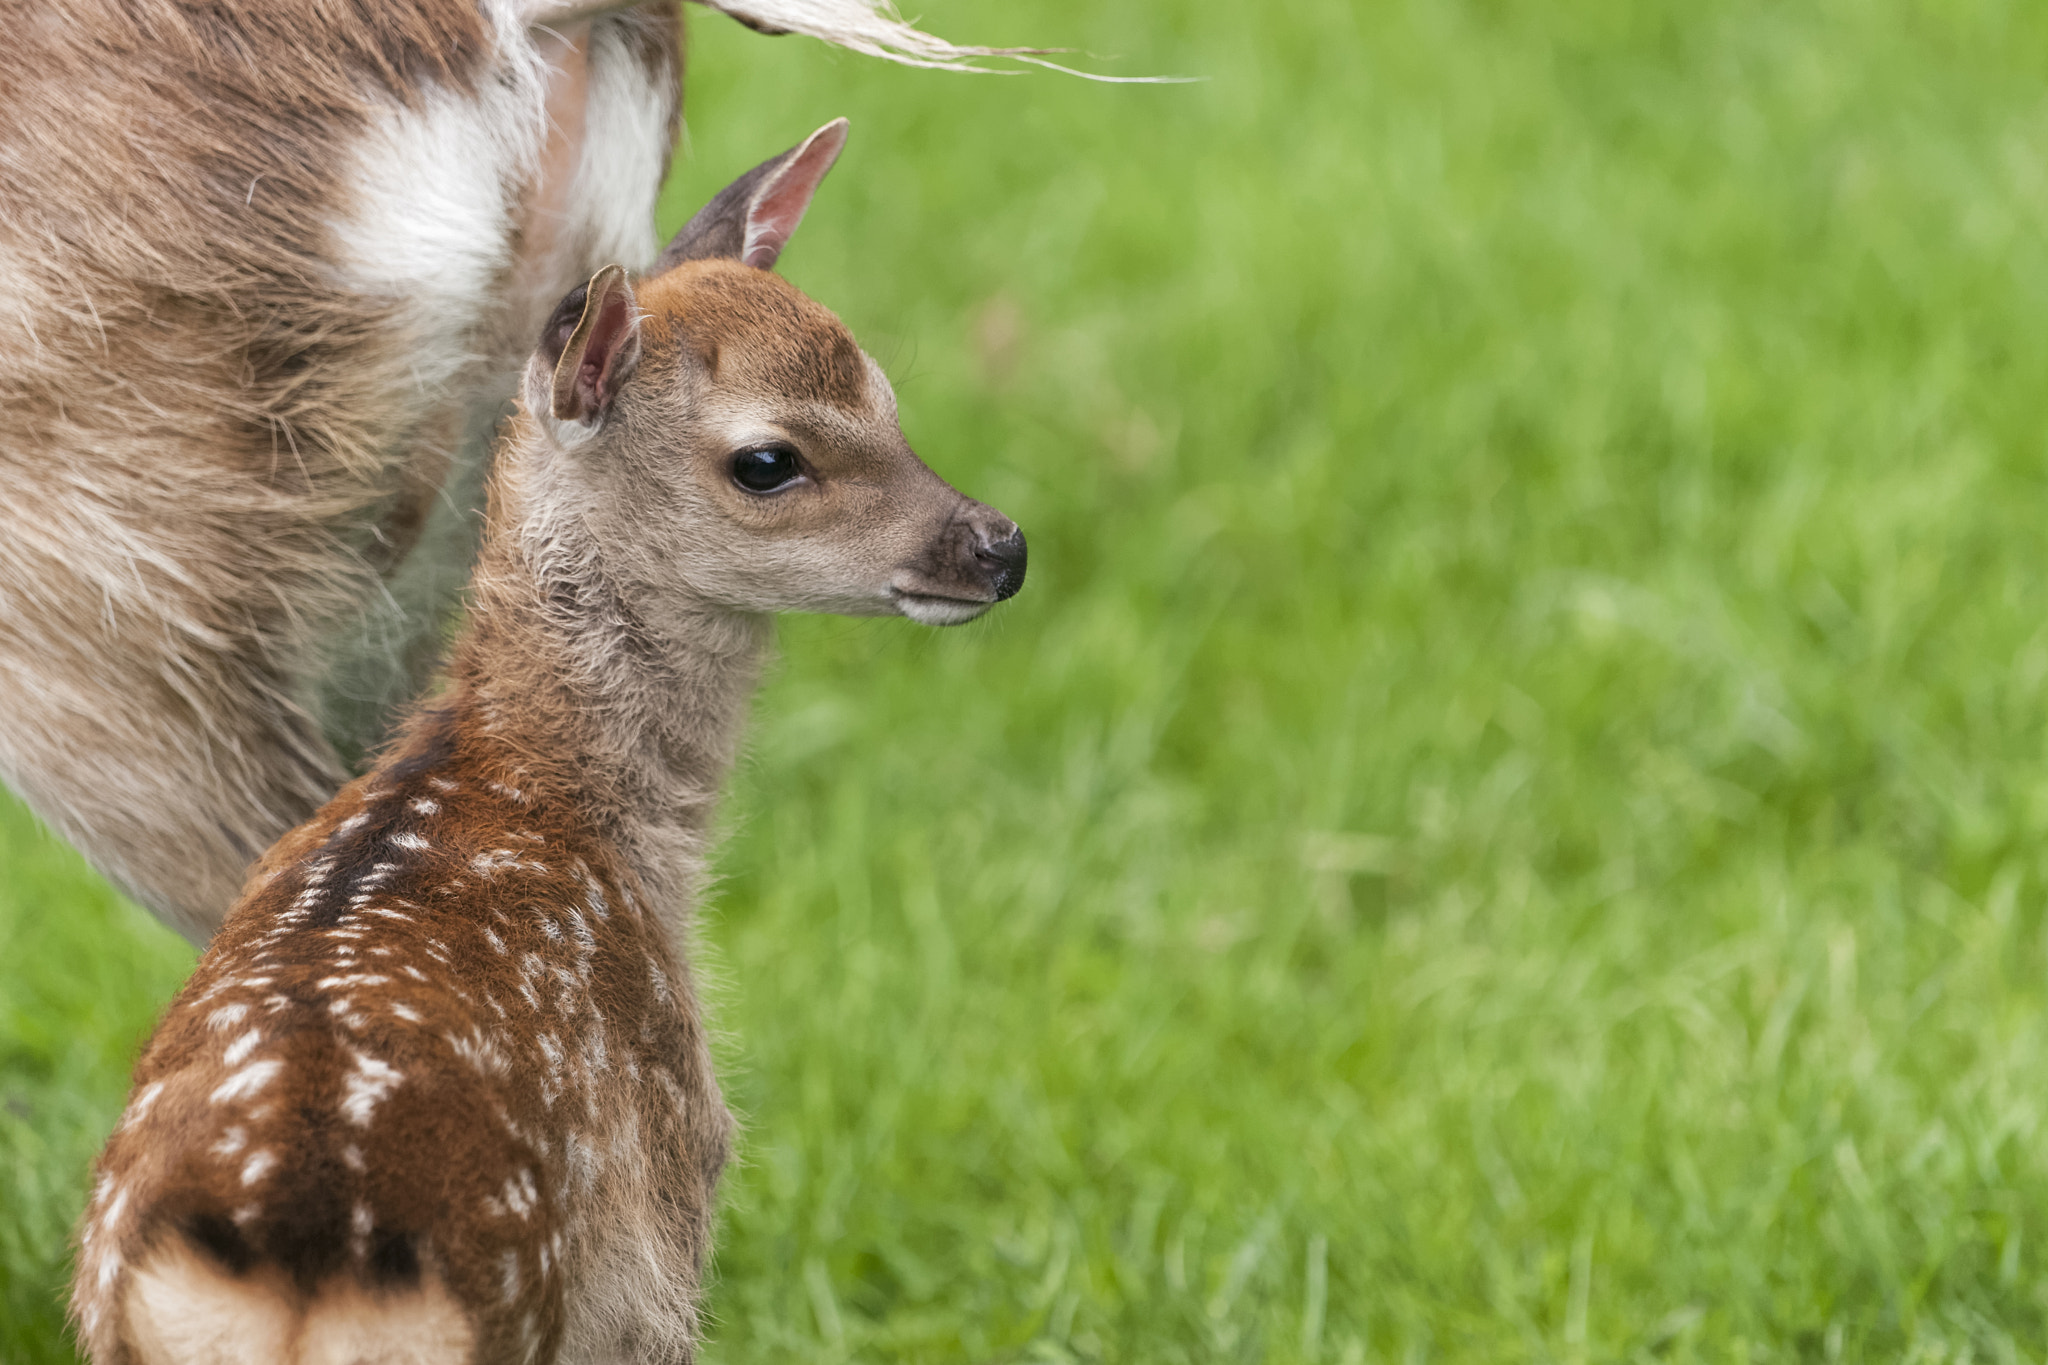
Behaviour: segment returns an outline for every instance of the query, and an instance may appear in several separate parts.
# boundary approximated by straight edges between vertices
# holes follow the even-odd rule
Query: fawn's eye
[[[735,482],[745,490],[755,493],[773,492],[790,484],[801,476],[801,467],[795,451],[784,445],[770,445],[742,451],[733,459],[732,474]]]

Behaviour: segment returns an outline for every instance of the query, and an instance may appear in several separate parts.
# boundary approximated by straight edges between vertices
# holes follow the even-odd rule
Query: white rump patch
[[[240,1279],[227,1274],[176,1239],[170,1239],[136,1270],[122,1298],[121,1309],[128,1340],[137,1359],[150,1364],[206,1360],[211,1365],[274,1365],[290,1359],[295,1317],[284,1285],[259,1274]]]
[[[537,153],[543,133],[537,73],[526,68],[513,88],[486,80],[475,97],[430,87],[417,107],[390,104],[357,139],[358,163],[346,172],[353,199],[346,217],[331,224],[341,266],[339,283],[358,293],[392,299],[405,307],[413,380],[421,398],[439,393],[472,362],[471,339],[502,271],[510,263],[509,226],[518,220],[510,195]]]

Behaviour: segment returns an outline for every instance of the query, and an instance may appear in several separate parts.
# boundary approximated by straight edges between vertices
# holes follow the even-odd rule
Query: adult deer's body
[[[641,268],[653,257],[652,210],[676,127],[680,68],[676,0],[88,0],[16,2],[0,50],[0,198],[0,641],[0,776],[121,886],[198,942],[214,928],[252,858],[330,797],[345,775],[330,739],[368,746],[391,704],[416,689],[474,544],[473,506],[485,451],[534,333],[559,295],[607,260]],[[929,60],[963,54],[878,15],[871,0],[712,0],[751,24]]]
[[[972,618],[1021,584],[1024,545],[1011,522],[947,487],[903,443],[887,382],[832,316],[767,271],[844,139],[843,121],[750,173],[698,215],[637,289],[613,266],[567,297],[547,326],[497,462],[471,613],[442,694],[419,709],[385,757],[267,855],[138,1065],[136,1094],[104,1157],[82,1235],[75,1303],[87,1348],[101,1362],[683,1361],[695,1337],[695,1290],[728,1132],[672,911],[689,898],[773,609],[905,615],[936,624]]]

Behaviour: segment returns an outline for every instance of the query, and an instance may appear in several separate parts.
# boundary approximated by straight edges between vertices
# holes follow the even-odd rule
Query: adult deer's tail
[[[977,60],[992,57],[1032,58],[1048,50],[957,45],[930,35],[901,20],[890,0],[705,0],[714,7],[755,28],[768,33],[799,33],[864,54],[914,66],[975,69]]]

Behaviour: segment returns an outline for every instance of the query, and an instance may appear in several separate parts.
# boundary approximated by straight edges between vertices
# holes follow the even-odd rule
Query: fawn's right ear
[[[724,189],[677,233],[649,272],[656,275],[688,260],[715,258],[734,259],[763,270],[771,269],[806,212],[817,188],[844,148],[849,126],[843,117],[821,127],[796,147],[753,168]]]
[[[547,394],[549,414],[559,421],[594,424],[602,418],[637,364],[640,353],[637,306],[624,269],[611,264],[565,296],[543,330],[539,351],[552,366],[552,383]]]

